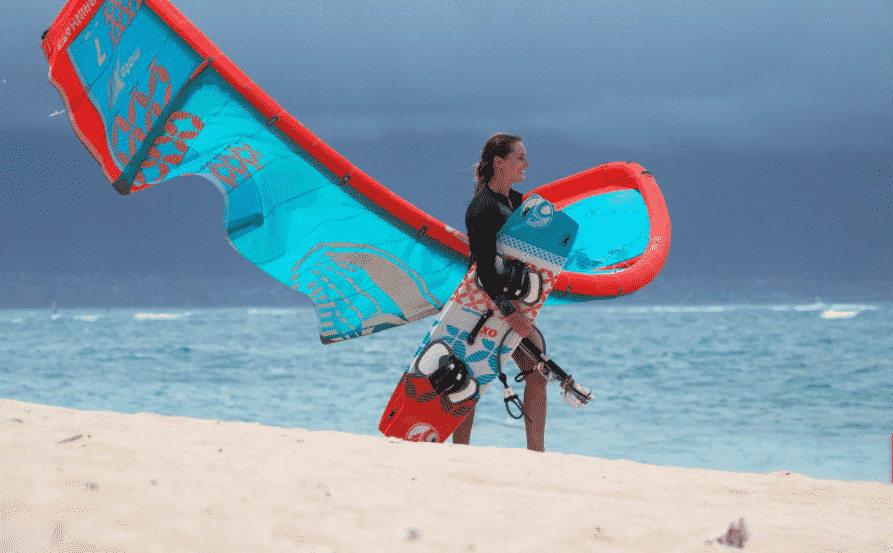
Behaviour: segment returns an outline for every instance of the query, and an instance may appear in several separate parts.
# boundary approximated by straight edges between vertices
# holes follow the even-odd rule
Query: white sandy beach
[[[331,552],[467,551],[482,552],[716,552],[737,550],[712,541],[742,517],[751,535],[742,550],[765,552],[893,552],[893,486],[881,483],[820,480],[784,471],[760,474],[673,468],[552,453],[538,454],[524,450],[402,442],[376,437],[154,415],[87,412],[0,399],[0,552]]]

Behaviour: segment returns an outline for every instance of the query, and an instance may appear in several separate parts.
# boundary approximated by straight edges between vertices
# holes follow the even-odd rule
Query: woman
[[[522,313],[518,303],[507,299],[502,293],[502,285],[494,265],[496,253],[496,235],[513,211],[521,204],[522,194],[512,189],[512,185],[525,180],[524,172],[529,166],[525,148],[520,137],[509,134],[496,134],[487,141],[482,149],[480,161],[475,166],[476,185],[475,194],[466,212],[466,221],[472,261],[477,261],[477,273],[486,292],[506,316],[507,321],[515,332],[523,337],[528,337],[544,352],[545,346],[543,336]],[[544,451],[544,438],[546,411],[546,379],[539,371],[534,370],[527,376],[523,399],[528,450]],[[474,409],[455,430],[452,442],[463,444],[469,443],[474,414]],[[536,361],[517,349],[513,354],[513,358],[522,371],[528,371],[536,367]]]

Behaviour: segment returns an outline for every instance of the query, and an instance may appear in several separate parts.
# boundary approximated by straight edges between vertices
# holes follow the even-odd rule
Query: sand
[[[401,442],[387,438],[145,414],[93,413],[0,399],[0,552],[343,552],[659,552],[719,552],[740,550],[715,542],[735,522],[744,519],[749,538],[742,551],[767,552],[893,552],[893,485],[882,483],[822,480],[784,471],[762,474],[653,466],[635,462],[501,448]]]

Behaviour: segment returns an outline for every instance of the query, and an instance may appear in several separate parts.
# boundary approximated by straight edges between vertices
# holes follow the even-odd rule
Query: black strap
[[[438,364],[438,369],[431,373],[428,377],[435,392],[441,395],[448,394],[458,391],[464,388],[470,377],[466,366],[464,362],[454,355],[450,354],[441,358]]]
[[[478,334],[485,324],[494,313],[492,309],[488,309],[480,318],[477,323],[472,330],[467,339],[467,343],[470,345],[474,344],[475,341]]]
[[[504,283],[504,293],[508,294],[511,299],[518,299],[524,296],[529,292],[530,284],[529,268],[523,261],[512,258],[507,258],[504,262],[504,268],[502,276]]]
[[[558,380],[562,382],[572,377],[543,353],[530,339],[525,337],[521,341],[518,345],[539,361],[544,363],[549,370],[557,376]],[[533,371],[524,371],[515,377],[519,382],[528,376]]]

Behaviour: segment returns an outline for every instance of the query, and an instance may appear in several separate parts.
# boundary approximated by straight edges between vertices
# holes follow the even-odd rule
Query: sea
[[[538,319],[552,359],[594,393],[591,404],[576,409],[563,401],[558,384],[549,383],[546,450],[609,459],[627,459],[651,464],[764,473],[790,471],[828,479],[890,482],[893,432],[893,303],[831,304],[620,306],[596,302],[545,309]],[[323,345],[318,340],[316,313],[311,307],[287,308],[246,307],[214,309],[172,308],[59,309],[0,309],[0,398],[80,409],[136,413],[143,412],[378,436],[377,423],[393,390],[433,320],[429,319],[347,342]],[[473,445],[525,448],[524,423],[507,415],[498,381],[479,402],[471,440]],[[512,382],[517,367],[508,365],[509,381],[520,394],[523,385]]]

